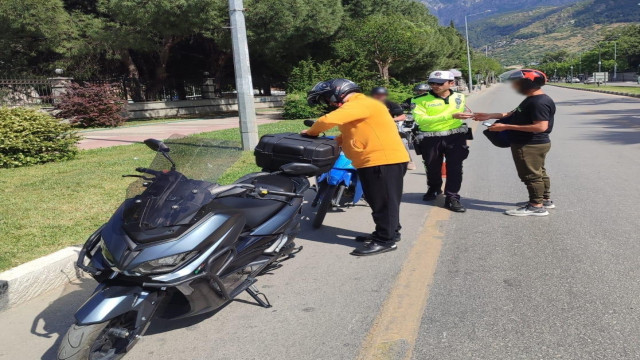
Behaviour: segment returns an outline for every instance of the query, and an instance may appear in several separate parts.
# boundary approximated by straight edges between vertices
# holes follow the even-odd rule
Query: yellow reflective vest
[[[432,92],[416,97],[412,99],[412,108],[413,118],[419,127],[420,131],[427,132],[440,132],[460,128],[464,123],[462,120],[453,118],[453,114],[464,112],[465,110],[466,99],[464,94],[452,91],[449,97],[444,99],[439,97]]]

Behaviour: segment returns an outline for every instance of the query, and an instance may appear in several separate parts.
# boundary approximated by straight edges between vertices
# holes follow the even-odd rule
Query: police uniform
[[[451,91],[447,98],[441,98],[432,91],[412,99],[413,117],[419,129],[418,137],[421,138],[419,145],[427,171],[427,183],[430,191],[441,193],[443,181],[441,172],[443,160],[446,156],[447,179],[444,194],[449,199],[460,199],[459,192],[461,187],[463,162],[469,155],[469,148],[466,143],[468,138],[468,127],[462,120],[454,118],[453,114],[465,112],[466,99],[464,94]],[[438,80],[453,80],[453,76],[447,71],[431,73],[430,81],[434,78]]]

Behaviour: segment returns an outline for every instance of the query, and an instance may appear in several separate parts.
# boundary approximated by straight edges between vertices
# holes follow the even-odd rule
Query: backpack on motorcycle
[[[282,133],[262,136],[254,152],[257,165],[267,171],[271,172],[278,171],[282,165],[296,162],[312,164],[318,167],[317,176],[330,170],[340,154],[340,149],[336,140],[324,137],[309,137],[294,133]]]

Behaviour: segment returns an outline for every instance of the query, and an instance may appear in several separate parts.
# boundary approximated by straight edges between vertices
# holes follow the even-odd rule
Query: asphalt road
[[[478,132],[465,168],[463,202],[470,210],[465,214],[453,214],[420,200],[425,188],[423,169],[408,173],[402,212],[404,232],[398,251],[375,257],[357,258],[350,256],[354,236],[371,229],[369,211],[364,205],[328,215],[325,227],[314,232],[305,220],[299,244],[305,246],[300,255],[272,274],[261,277],[258,284],[274,306],[270,309],[259,308],[245,295],[216,314],[178,322],[157,321],[126,359],[438,359],[640,359],[640,234],[640,185],[640,99],[549,87],[547,92],[557,101],[559,110],[548,167],[558,208],[547,218],[510,218],[501,213],[527,198],[525,187],[518,181],[508,150],[495,148]],[[54,359],[58,340],[72,321],[72,313],[92,291],[93,282],[86,279],[0,315],[0,359]],[[470,99],[469,105],[473,111],[507,111],[516,107],[521,99],[500,85]]]

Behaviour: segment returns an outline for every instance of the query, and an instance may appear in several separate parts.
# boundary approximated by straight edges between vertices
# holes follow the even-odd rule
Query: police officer
[[[424,83],[421,83],[416,85],[413,89],[415,96],[407,99],[402,103],[403,108],[410,110],[412,101],[414,98],[425,94],[429,92],[430,88],[428,84]]]
[[[452,92],[451,87],[455,85],[453,73],[447,71],[435,71],[430,74],[428,82],[431,89],[428,93],[415,97],[412,101],[413,117],[419,128],[420,148],[427,171],[428,192],[423,196],[423,201],[434,201],[442,192],[443,181],[441,172],[443,160],[446,156],[447,179],[444,193],[446,198],[444,207],[455,212],[466,212],[465,208],[460,202],[459,192],[461,187],[463,162],[468,156],[469,149],[466,143],[469,129],[463,120],[472,118],[473,114],[465,113],[465,96],[461,93]]]

